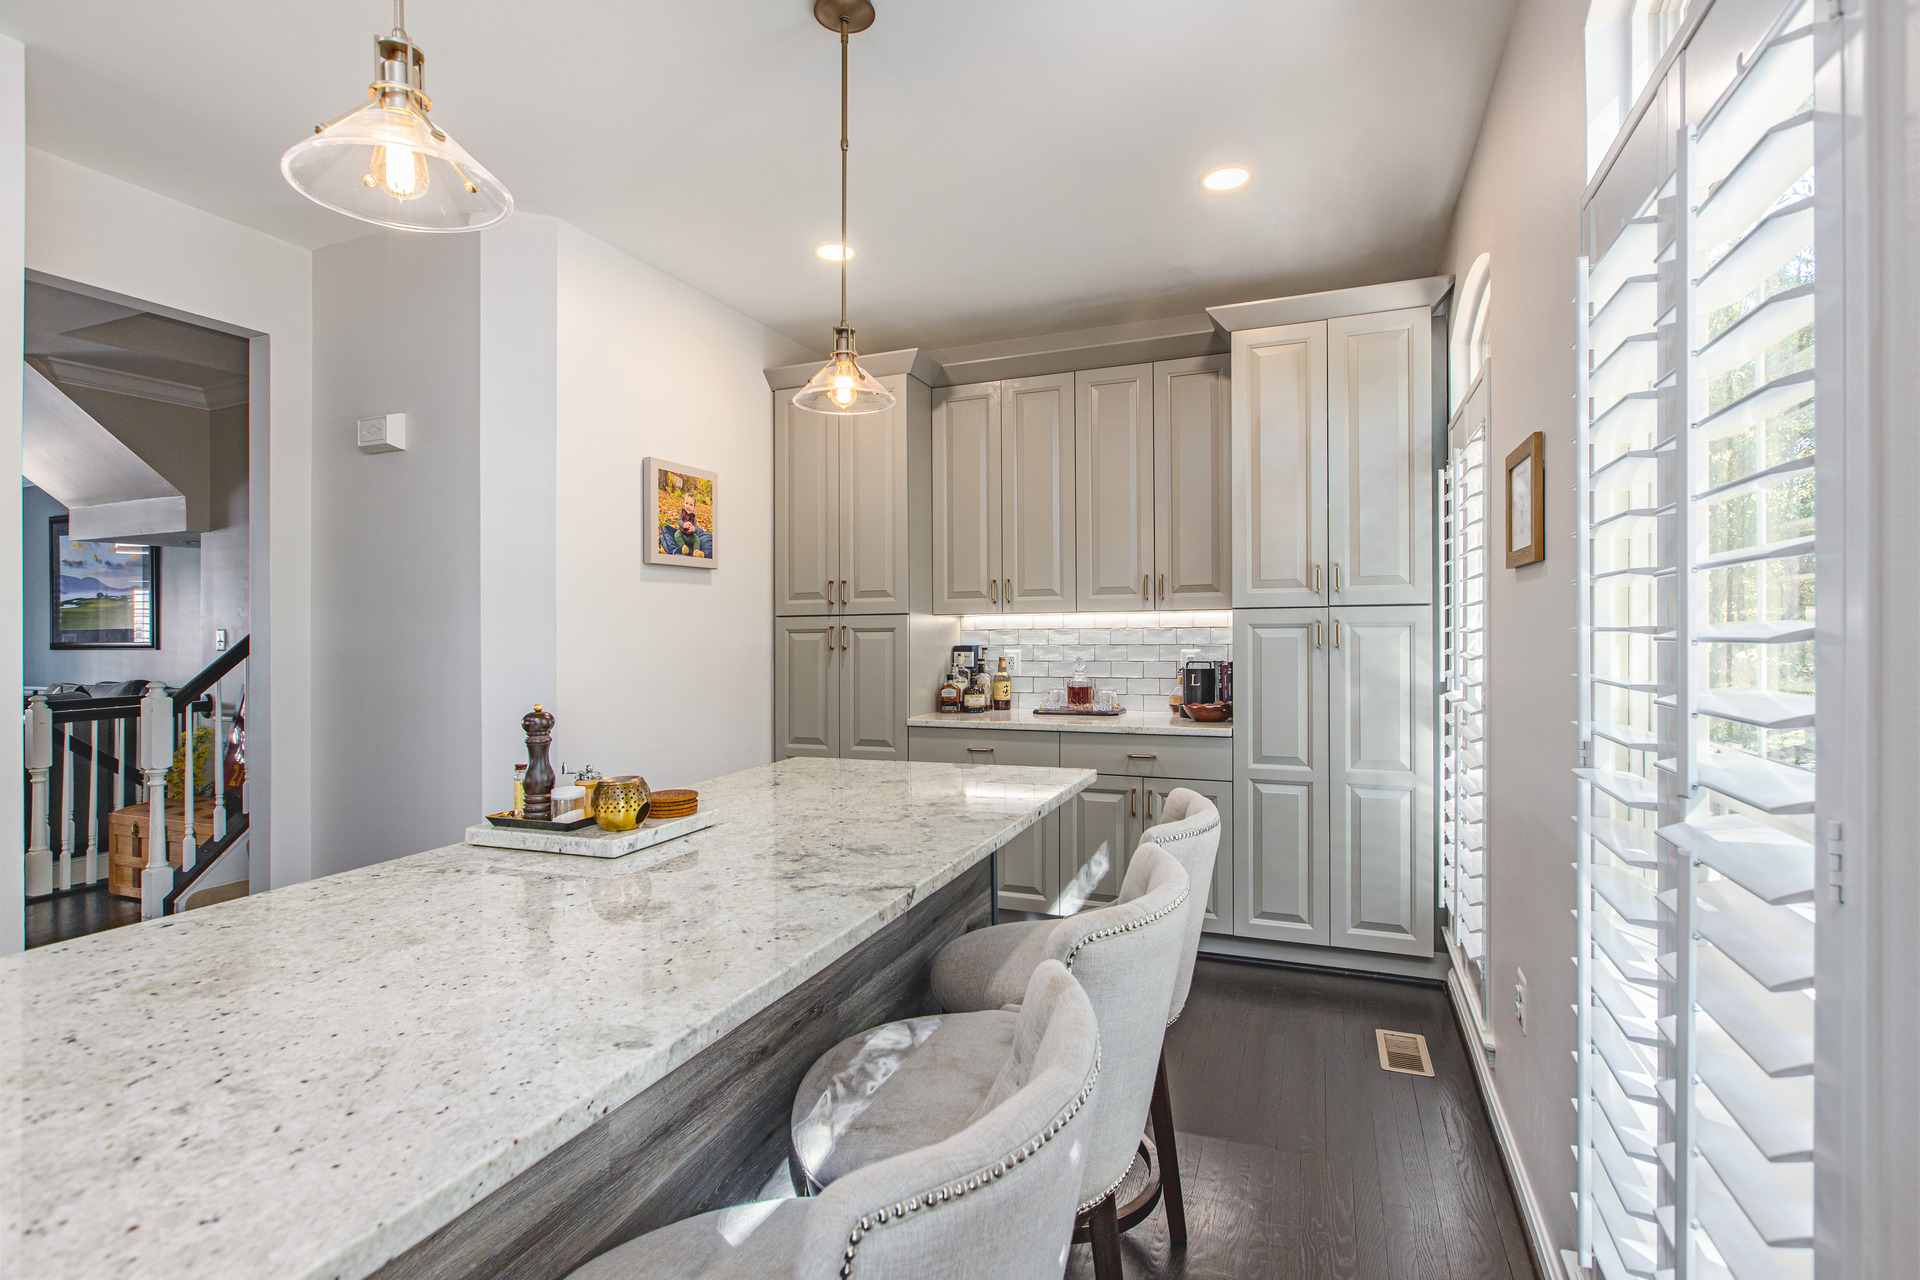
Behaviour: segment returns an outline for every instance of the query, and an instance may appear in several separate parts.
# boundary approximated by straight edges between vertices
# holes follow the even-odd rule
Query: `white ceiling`
[[[879,21],[852,46],[852,317],[863,349],[947,345],[1196,312],[1210,305],[1433,273],[1515,0],[1035,0],[1027,5],[878,0]],[[837,44],[801,0],[584,0],[542,6],[490,0],[414,0],[408,25],[427,57],[436,120],[514,191],[519,209],[556,215],[816,349],[826,349],[837,304],[835,270],[811,252],[837,236]],[[372,37],[391,22],[385,1],[0,0],[0,29],[27,44],[29,143],[294,242],[318,248],[367,230],[299,198],[277,173],[282,150],[361,99],[372,68]],[[1230,162],[1251,168],[1254,181],[1229,196],[1202,192],[1200,175]]]

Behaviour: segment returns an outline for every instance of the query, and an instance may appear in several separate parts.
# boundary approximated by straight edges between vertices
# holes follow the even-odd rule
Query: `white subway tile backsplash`
[[[1128,658],[1127,647],[1119,645],[1098,645],[1094,651],[1095,660],[1106,661],[1124,661]]]
[[[1144,677],[1146,673],[1143,669],[1144,664],[1137,662],[1119,661],[1111,664],[1111,674],[1115,677],[1140,678]]]
[[[1200,649],[1208,656],[1231,657],[1231,613],[1133,613],[1129,614],[1007,615],[969,620],[976,629],[962,630],[958,642],[985,646],[989,671],[1003,654],[1014,681],[1015,707],[1030,708],[1041,705],[1047,692],[1062,687],[1065,679],[1081,663],[1097,688],[1114,691],[1129,710],[1161,711],[1179,687],[1179,664]]]

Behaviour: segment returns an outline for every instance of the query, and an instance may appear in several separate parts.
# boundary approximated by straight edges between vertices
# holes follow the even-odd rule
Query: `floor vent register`
[[[1430,1077],[1434,1075],[1426,1039],[1424,1035],[1377,1029],[1376,1036],[1381,1066],[1385,1071]]]

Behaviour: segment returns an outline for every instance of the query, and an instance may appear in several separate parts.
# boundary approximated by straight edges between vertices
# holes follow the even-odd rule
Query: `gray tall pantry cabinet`
[[[814,366],[770,370],[774,447],[774,692],[773,755],[907,760],[906,718],[930,702],[958,633],[957,619],[933,617],[929,608],[931,529],[928,513],[908,495],[930,483],[930,363],[922,353],[911,350],[874,356],[863,363],[897,398],[884,414],[826,415],[795,409],[792,400]]]
[[[1437,323],[1431,310],[1449,283],[1442,279],[1212,309],[1215,320],[1232,332],[1233,557],[1235,693],[1233,925],[1237,937],[1419,957],[1434,954],[1436,890],[1435,822],[1433,458],[1444,395],[1436,377]]]

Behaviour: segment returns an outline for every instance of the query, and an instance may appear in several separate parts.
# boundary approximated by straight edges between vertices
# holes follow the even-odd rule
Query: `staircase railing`
[[[50,701],[39,693],[29,699],[25,719],[28,798],[27,896],[31,898],[93,885],[106,875],[108,818],[116,790],[122,806],[144,803],[149,807],[140,895],[143,920],[175,912],[193,885],[245,842],[249,829],[244,787],[228,788],[229,745],[237,760],[243,731],[244,680],[231,731],[221,683],[249,659],[249,638],[242,639],[173,694],[154,683],[142,697]],[[201,829],[195,801],[205,779],[196,777],[195,732],[199,722],[210,722],[214,749],[208,753],[213,797],[208,831]],[[180,866],[176,871],[169,848],[167,782],[177,743],[182,743]],[[71,730],[76,723],[92,726],[84,736]],[[88,771],[84,775],[74,763],[84,758]]]

